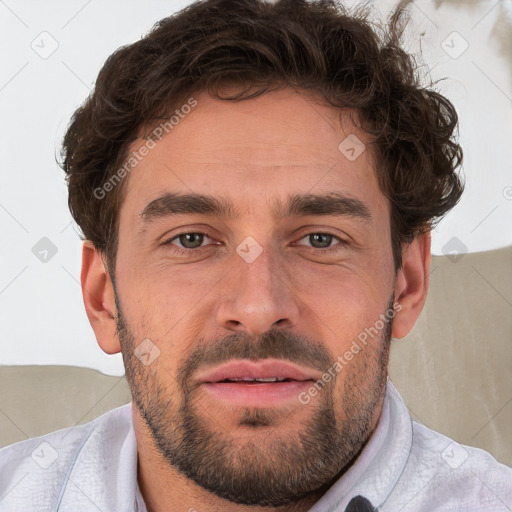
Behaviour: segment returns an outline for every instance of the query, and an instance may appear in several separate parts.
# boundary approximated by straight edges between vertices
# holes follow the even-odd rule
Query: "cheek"
[[[181,304],[187,301],[188,294],[193,294],[197,285],[191,281],[179,266],[172,268],[168,265],[158,264],[148,261],[147,257],[127,242],[119,246],[116,268],[116,279],[118,291],[122,301],[123,313],[131,318],[141,318],[144,314],[156,321],[163,315],[167,316],[170,312],[179,310]]]
[[[353,334],[358,328],[363,328],[375,321],[384,310],[392,293],[392,281],[386,267],[368,261],[364,263],[358,262],[351,262],[329,265],[321,265],[300,261],[289,267],[289,271],[285,273],[290,287],[305,304],[314,311],[315,315],[336,333],[345,332]]]
[[[377,284],[371,272],[366,272],[339,268],[334,271],[330,270],[325,279],[319,279],[318,270],[310,275],[303,274],[303,295],[312,313],[307,312],[311,327],[316,330],[318,339],[322,341],[334,359],[341,358],[342,368],[337,386],[345,387],[347,378],[353,382],[357,375],[371,375],[379,365],[379,360],[383,347],[383,338],[387,325],[382,319],[392,292],[392,284],[385,280]],[[367,382],[359,382],[360,389],[366,389]]]
[[[116,270],[118,290],[121,302],[122,311],[137,345],[144,339],[150,339],[158,348],[163,357],[159,357],[156,366],[165,378],[175,374],[181,358],[192,350],[204,327],[204,319],[211,315],[213,310],[212,300],[215,283],[219,281],[219,271],[207,271],[185,266],[172,268],[168,265],[158,264],[148,264],[134,257],[129,261],[120,259]]]

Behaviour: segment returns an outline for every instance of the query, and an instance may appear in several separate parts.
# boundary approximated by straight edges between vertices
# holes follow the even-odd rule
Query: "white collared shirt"
[[[376,430],[355,462],[309,511],[312,512],[344,512],[349,500],[358,495],[367,498],[379,512],[512,512],[512,469],[498,462],[486,451],[461,445],[411,420],[408,409],[389,380],[382,413]],[[17,443],[0,450],[0,512],[27,512],[58,511],[147,512],[137,484],[137,447],[132,422],[130,403],[103,415],[89,423]]]

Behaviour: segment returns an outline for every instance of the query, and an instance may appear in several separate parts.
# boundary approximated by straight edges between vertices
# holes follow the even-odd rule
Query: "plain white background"
[[[78,0],[54,1],[0,0],[0,73],[1,151],[0,228],[2,233],[0,287],[1,334],[0,339],[0,364],[67,364],[94,368],[109,374],[121,375],[123,371],[121,355],[107,356],[98,347],[84,311],[79,282],[81,242],[68,210],[64,174],[55,161],[65,129],[73,112],[93,89],[97,73],[108,56],[118,47],[138,40],[159,20],[188,5],[188,1],[165,0],[133,1]],[[407,30],[407,50],[417,53],[421,47],[424,64],[430,68],[433,79],[446,78],[436,87],[454,103],[460,117],[460,139],[465,155],[466,190],[462,201],[441,223],[433,234],[433,254],[445,254],[453,250],[474,252],[512,245],[512,66],[512,1],[426,1],[411,5],[412,18]],[[375,2],[377,9],[386,15],[394,2]],[[41,247],[50,248],[46,256],[37,255]]]

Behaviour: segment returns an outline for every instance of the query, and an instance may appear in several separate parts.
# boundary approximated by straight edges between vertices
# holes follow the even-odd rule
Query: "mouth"
[[[277,407],[294,401],[298,404],[298,395],[319,378],[316,371],[295,365],[286,361],[274,359],[265,359],[258,361],[241,360],[231,361],[213,369],[205,371],[198,375],[197,379],[201,387],[210,395],[226,403],[237,406],[264,407]]]
[[[234,377],[235,378],[228,378],[219,382],[221,383],[236,382],[248,384],[263,383],[286,382],[290,382],[296,379],[277,377],[259,377],[254,378],[250,377],[242,377],[238,378]]]

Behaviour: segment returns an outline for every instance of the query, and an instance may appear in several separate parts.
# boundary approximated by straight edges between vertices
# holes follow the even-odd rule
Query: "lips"
[[[242,360],[233,360],[214,368],[206,369],[197,375],[197,380],[201,389],[208,394],[210,398],[235,407],[256,407],[273,408],[294,406],[299,408],[298,396],[320,377],[314,370],[296,365],[284,360],[276,359],[263,359],[258,361]]]
[[[318,379],[317,372],[307,368],[303,368],[283,360],[273,359],[264,359],[257,362],[246,360],[231,361],[209,370],[200,373],[196,379],[201,383],[218,383],[227,382],[250,383],[271,383],[287,381],[306,381]]]

